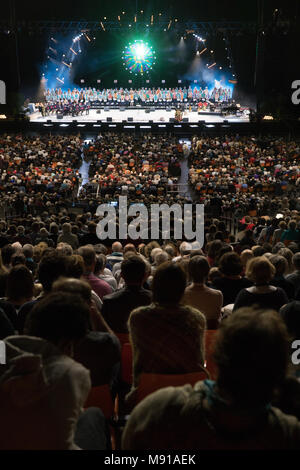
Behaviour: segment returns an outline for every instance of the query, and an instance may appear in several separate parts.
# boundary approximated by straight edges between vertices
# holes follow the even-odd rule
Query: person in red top
[[[88,282],[93,290],[94,290],[101,300],[106,295],[112,293],[112,289],[108,283],[100,279],[94,275],[94,271],[96,260],[96,254],[94,248],[89,245],[85,245],[87,246],[80,247],[77,254],[81,255],[84,261],[85,269],[84,277]]]

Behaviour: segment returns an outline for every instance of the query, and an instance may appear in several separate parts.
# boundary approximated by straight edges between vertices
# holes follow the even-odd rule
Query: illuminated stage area
[[[61,119],[58,119],[56,114],[43,117],[40,112],[36,112],[30,115],[30,121],[33,122],[43,123],[49,121],[61,123],[70,123],[75,121],[89,123],[96,123],[97,121],[118,123],[127,122],[137,122],[147,123],[151,122],[156,123],[166,123],[171,122],[176,123],[175,118],[175,109],[168,111],[165,109],[145,110],[147,109],[126,109],[121,110],[119,109],[109,109],[108,111],[100,110],[90,110],[88,115],[83,114],[75,117],[69,116],[65,116]],[[219,113],[202,112],[201,115],[194,111],[187,111],[183,113],[183,122],[196,123],[200,122],[211,123],[236,122],[249,122],[249,116],[244,113],[240,113],[237,115],[222,115]]]

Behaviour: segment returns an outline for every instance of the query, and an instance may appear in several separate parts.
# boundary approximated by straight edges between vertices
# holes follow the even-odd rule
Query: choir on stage
[[[45,100],[52,103],[61,102],[79,102],[122,103],[126,104],[155,103],[180,103],[204,100],[222,103],[230,102],[232,95],[231,88],[213,88],[210,92],[208,87],[202,88],[193,87],[184,88],[151,88],[129,89],[123,88],[105,89],[101,90],[93,88],[75,89],[62,90],[61,88],[51,89],[47,89],[45,96]]]

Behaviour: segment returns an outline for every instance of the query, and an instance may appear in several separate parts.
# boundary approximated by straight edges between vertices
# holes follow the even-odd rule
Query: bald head
[[[123,251],[122,244],[119,242],[114,242],[112,245],[112,252],[121,252]]]

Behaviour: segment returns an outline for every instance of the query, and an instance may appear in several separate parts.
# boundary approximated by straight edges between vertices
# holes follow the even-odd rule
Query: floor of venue
[[[45,122],[49,120],[62,123],[75,121],[82,122],[87,122],[107,121],[107,118],[111,118],[111,122],[120,123],[124,121],[141,122],[149,123],[151,121],[154,123],[169,122],[169,119],[175,117],[175,110],[168,111],[164,109],[157,110],[146,113],[146,109],[125,109],[121,111],[120,109],[99,110],[91,109],[88,116],[85,114],[74,117],[70,116],[64,116],[63,119],[57,119],[56,114],[43,117],[40,112],[35,112],[30,115],[30,122]],[[194,111],[185,111],[182,118],[187,118],[189,123],[197,123],[200,121],[205,121],[205,123],[223,123],[224,121],[233,122],[249,122],[249,116],[242,113],[239,115],[228,115],[224,116],[219,113],[213,113],[203,112],[200,114]]]

